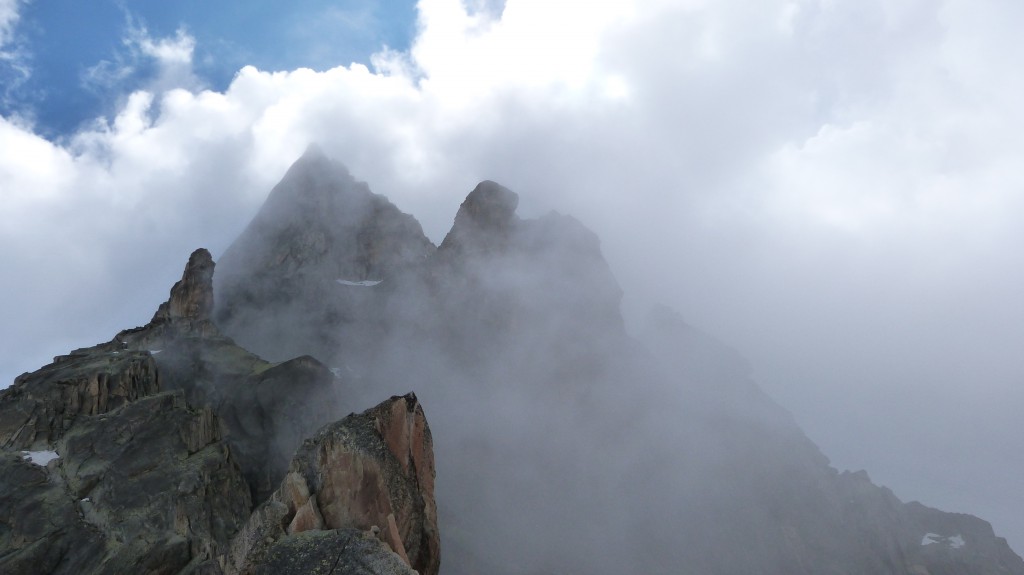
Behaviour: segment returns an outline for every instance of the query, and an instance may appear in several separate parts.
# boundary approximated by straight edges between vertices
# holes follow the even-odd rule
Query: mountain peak
[[[323,150],[319,144],[315,142],[311,142],[307,147],[302,156],[302,157],[317,158],[315,157],[325,158],[327,157]]]
[[[183,332],[193,332],[209,335],[217,334],[217,330],[211,320],[214,304],[213,277],[215,264],[209,251],[200,247],[191,254],[183,272],[181,279],[172,286],[168,300],[160,304],[149,324],[144,329],[148,329],[171,325]]]
[[[216,320],[221,329],[241,345],[273,360],[308,354],[327,359],[344,346],[333,328],[329,337],[307,333],[304,326],[329,321],[334,328],[379,314],[374,294],[389,289],[396,274],[423,261],[434,249],[418,222],[382,196],[373,193],[365,182],[357,181],[345,167],[311,146],[273,189],[254,219],[218,261]],[[267,345],[281,333],[291,334],[286,345]],[[383,281],[384,287],[374,291],[343,288],[375,285]]]
[[[473,246],[486,249],[495,245],[507,237],[518,221],[516,214],[519,198],[517,194],[493,181],[486,180],[479,183],[460,206],[452,228],[441,244],[439,249],[463,249]]]
[[[310,215],[317,210],[328,209],[335,203],[357,201],[370,194],[368,186],[364,183],[356,181],[344,164],[330,158],[315,144],[311,144],[309,148],[291,165],[278,185],[274,187],[260,212],[261,215],[268,211],[278,212],[299,210],[304,215]]]
[[[192,253],[187,263],[181,280],[174,284],[171,290],[169,300],[158,310],[157,315],[165,314],[166,319],[173,320],[206,321],[210,319],[214,303],[213,286],[212,282],[215,264],[209,251],[204,248],[199,248]]]

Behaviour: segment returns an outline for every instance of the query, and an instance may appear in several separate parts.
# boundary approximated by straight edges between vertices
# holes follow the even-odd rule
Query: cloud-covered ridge
[[[1024,468],[1011,456],[1022,397],[1024,308],[1018,301],[1024,278],[1016,263],[1020,232],[1023,140],[1020,7],[1009,1],[879,2],[776,0],[759,3],[649,0],[588,5],[509,0],[502,10],[471,10],[457,0],[422,0],[418,35],[409,52],[381,51],[369,65],[275,71],[244,67],[223,92],[205,89],[191,80],[189,36],[140,39],[137,45],[178,72],[126,96],[116,112],[59,141],[48,140],[12,114],[0,118],[0,264],[9,280],[0,292],[7,341],[0,365],[7,381],[70,348],[98,341],[125,325],[142,322],[173,280],[175,264],[200,244],[220,255],[291,162],[314,140],[421,222],[428,237],[439,242],[465,189],[491,178],[520,192],[526,216],[554,209],[571,213],[596,230],[628,297],[627,311],[640,302],[664,301],[743,350],[766,386],[841,466],[866,467],[901,496],[989,516],[1019,547],[1024,528],[1010,512],[1019,501],[990,501],[991,493],[1013,493]],[[14,38],[18,2],[0,2],[0,38]],[[959,458],[972,464],[949,468]]]

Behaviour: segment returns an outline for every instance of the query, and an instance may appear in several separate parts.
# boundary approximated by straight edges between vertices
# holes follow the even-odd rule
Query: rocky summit
[[[207,250],[197,250],[190,258],[182,278],[146,326],[120,332],[109,342],[71,352],[36,372],[22,375],[0,395],[0,572],[7,574],[82,573],[306,574],[311,573],[437,573],[441,555],[433,491],[434,473],[431,432],[415,395],[393,396],[369,411],[340,418],[334,396],[345,393],[330,370],[308,355],[272,364],[239,347],[212,323],[214,262]]]
[[[191,254],[182,277],[147,325],[117,333],[111,341],[63,355],[0,393],[0,573],[339,573],[502,574],[591,573],[1024,575],[1024,563],[983,519],[904,502],[862,472],[837,471],[785,411],[757,386],[739,354],[666,308],[654,309],[645,324],[627,332],[619,308],[622,292],[602,254],[599,238],[574,218],[554,213],[533,220],[519,217],[517,194],[495,182],[480,182],[457,210],[451,230],[437,247],[427,239],[416,220],[354,178],[345,168],[313,148],[287,172],[248,227],[216,264],[205,249]]]

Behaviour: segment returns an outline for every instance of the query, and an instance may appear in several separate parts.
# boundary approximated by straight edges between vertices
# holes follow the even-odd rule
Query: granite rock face
[[[20,375],[11,387],[4,391],[4,409],[0,410],[0,446],[15,449],[41,449],[59,439],[80,415],[100,415],[127,403],[155,393],[160,387],[155,363],[149,353],[117,350],[107,352],[93,353],[82,351],[55,358],[55,362],[34,373]]]
[[[382,541],[373,534],[353,529],[338,529],[322,531],[306,531],[280,540],[268,549],[265,560],[254,571],[255,575],[413,575],[417,574]]]
[[[222,335],[212,320],[214,263],[207,250],[194,251],[180,280],[146,326],[119,332],[110,342],[76,350],[33,373],[23,374],[0,396],[0,574],[47,574],[130,573],[205,574],[235,573],[234,554],[249,533],[247,526],[280,506],[269,499],[286,476],[295,450],[319,428],[340,415],[335,399],[344,383],[314,358],[306,356],[269,364]],[[370,517],[387,529],[380,539],[357,529],[357,522],[338,522],[338,516],[362,517],[367,510],[348,500],[332,499],[326,519],[321,517],[313,494],[280,526],[294,536],[269,548],[260,561],[249,560],[245,573],[411,573],[410,556],[425,573],[437,573],[439,549],[433,494],[432,445],[422,410],[411,395],[366,413],[377,430],[377,444],[358,444],[379,459],[358,460],[363,465],[375,464],[380,489],[402,486],[385,517]],[[355,470],[333,468],[351,461],[338,454],[326,461],[307,463],[311,479],[352,476]]]
[[[252,508],[247,484],[221,436],[216,416],[208,409],[189,408],[181,392],[161,392],[152,358],[144,352],[81,352],[22,378],[0,398],[0,414],[5,418],[25,404],[24,397],[57,384],[75,389],[75,381],[131,381],[140,393],[113,396],[120,400],[86,402],[89,409],[60,411],[71,404],[52,394],[43,394],[32,417],[38,428],[52,430],[47,434],[20,434],[8,440],[0,466],[0,573],[120,573],[137,571],[160,573],[194,572],[217,564],[225,555],[229,539],[240,529]],[[24,454],[49,451],[58,456],[43,467],[25,460]]]
[[[321,545],[345,533],[373,534],[406,565],[422,575],[437,574],[440,563],[440,543],[433,491],[434,471],[431,433],[414,394],[396,396],[361,414],[354,414],[324,428],[300,447],[281,485],[253,516],[236,542],[232,570],[241,573],[260,572],[252,565],[264,565],[283,549]],[[308,539],[310,533],[337,531],[337,536],[318,535],[316,539]],[[300,570],[286,570],[281,573],[305,573]]]

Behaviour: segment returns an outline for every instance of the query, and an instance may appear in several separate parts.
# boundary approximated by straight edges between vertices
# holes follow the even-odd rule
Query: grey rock
[[[520,221],[516,213],[519,199],[517,194],[493,181],[483,181],[478,184],[461,205],[456,215],[453,227],[439,246],[440,251],[448,251],[485,253],[500,247],[508,238]]]
[[[0,391],[0,446],[13,449],[42,449],[59,439],[80,416],[96,416],[156,392],[160,387],[155,363],[149,353],[112,348],[93,350],[79,350],[68,355],[56,357],[53,363],[35,372],[19,376],[9,388]]]
[[[178,573],[225,557],[229,539],[240,529],[251,508],[248,487],[220,437],[216,419],[210,410],[188,408],[181,392],[163,392],[140,397],[103,412],[79,414],[50,447],[60,455],[43,469],[6,450],[0,466],[0,502],[0,573]],[[47,383],[45,370],[39,379],[23,378],[20,385],[28,389]],[[135,364],[123,361],[120,365],[130,372]],[[76,373],[83,369],[81,361],[74,364]],[[125,373],[114,372],[110,375],[126,377]],[[9,402],[0,401],[0,410]]]
[[[272,499],[252,512],[254,503],[265,500],[283,479],[294,451],[304,438],[338,414],[332,399],[340,382],[323,364],[308,356],[271,364],[241,348],[221,334],[211,319],[213,262],[206,250],[194,251],[180,280],[146,326],[120,332],[111,341],[55,358],[54,363],[20,377],[0,397],[0,573],[118,574],[125,573],[219,575],[256,549],[269,559],[271,572],[300,573],[310,563],[312,550],[331,558],[335,572],[410,573],[408,555],[399,556],[378,539],[364,541],[357,532],[323,530],[324,536],[303,534],[334,527],[320,514],[317,494],[306,491],[303,505],[293,509]],[[414,398],[408,408],[408,435],[391,425],[390,413],[375,415],[373,420],[398,449],[386,463],[373,463],[396,477],[378,476],[383,485],[405,485],[404,494],[419,507],[394,507],[391,532],[405,535],[417,561],[427,556],[418,537],[433,532],[434,573],[437,559],[436,520],[425,528],[426,500],[434,517],[429,431]],[[58,456],[44,466],[31,462],[29,451],[53,450]],[[324,479],[353,472],[334,468],[336,459],[319,464]],[[336,513],[345,514],[344,503],[332,502],[328,519],[337,525]],[[418,469],[429,470],[429,491],[421,490]],[[391,541],[404,554],[403,539]]]
[[[416,573],[381,541],[365,532],[354,529],[338,529],[323,531],[307,531],[283,538],[269,548],[265,562],[255,569],[254,574],[259,575],[412,575]]]
[[[314,148],[297,161],[271,193],[257,215],[218,261],[216,320],[223,330],[246,348],[274,361],[308,354],[335,366],[373,350],[372,343],[386,336],[376,319],[388,306],[396,283],[407,270],[423,261],[435,249],[416,220],[370,190],[365,183],[356,181],[343,166],[331,161]],[[362,282],[381,282],[373,285],[358,285]]]
[[[58,573],[85,573],[98,572],[104,545],[104,535],[85,521],[76,505],[75,499],[68,494],[58,474],[24,460],[18,452],[4,451],[0,456],[0,548],[0,572],[15,574]]]
[[[128,351],[161,350],[153,358],[165,388],[183,390],[190,404],[208,407],[218,414],[223,433],[251,488],[251,496],[256,503],[266,499],[284,475],[292,454],[303,439],[341,414],[335,398],[343,392],[329,369],[308,355],[277,363],[268,362],[237,345],[231,338],[223,336],[210,317],[214,307],[213,281],[215,266],[207,250],[199,249],[192,254],[180,280],[172,288],[168,301],[161,304],[148,325],[120,332],[106,347]]]

